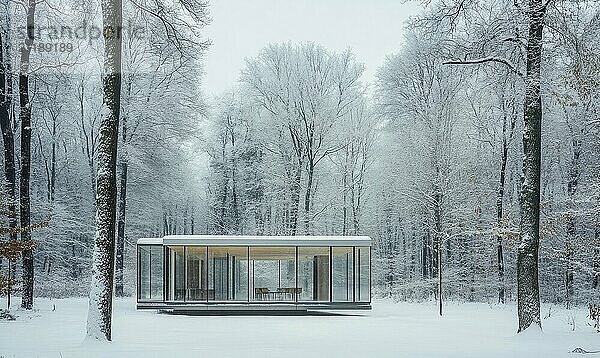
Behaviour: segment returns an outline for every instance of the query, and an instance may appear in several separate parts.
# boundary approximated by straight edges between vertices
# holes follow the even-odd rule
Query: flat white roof
[[[198,246],[371,246],[371,238],[367,236],[232,236],[210,235],[170,235],[162,238],[140,238],[137,242],[138,245],[175,245]]]

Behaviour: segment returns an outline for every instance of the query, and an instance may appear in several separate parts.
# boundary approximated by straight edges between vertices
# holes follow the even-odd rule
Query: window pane
[[[209,290],[212,296],[208,299],[223,300],[248,301],[248,247],[209,247]]]
[[[139,258],[138,256],[139,264],[139,271],[140,269],[139,278],[139,287],[138,298],[143,300],[147,300],[151,298],[150,293],[150,247],[146,246],[139,246]]]
[[[370,302],[370,247],[356,247],[356,276],[355,280],[356,284],[356,300],[362,302]]]
[[[298,247],[298,284],[301,289],[301,293],[299,299],[305,301],[329,301],[329,247]]]
[[[184,251],[184,247],[169,247],[169,299],[177,301],[183,301],[185,297],[185,272]]]
[[[251,300],[263,301],[295,301],[299,290],[296,286],[295,281],[295,247],[250,247],[250,259],[251,271],[250,284]]]
[[[151,253],[150,260],[150,272],[151,270],[150,279],[150,297],[152,300],[156,300],[160,301],[163,300],[163,247],[161,246],[155,245],[150,248]]]
[[[333,256],[332,261],[333,271],[332,275],[333,295],[333,301],[344,302],[353,301],[353,247],[333,247],[332,250]]]
[[[207,300],[207,270],[206,247],[201,247],[192,246],[186,247],[187,287],[187,293],[186,300],[193,301],[203,301]]]

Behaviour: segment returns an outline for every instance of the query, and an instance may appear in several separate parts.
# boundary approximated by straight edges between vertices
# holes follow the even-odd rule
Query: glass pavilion
[[[206,236],[180,235],[161,238],[142,238],[137,241],[137,308],[142,309],[205,310],[237,310],[258,309],[263,310],[350,309],[371,309],[371,238],[362,236]]]

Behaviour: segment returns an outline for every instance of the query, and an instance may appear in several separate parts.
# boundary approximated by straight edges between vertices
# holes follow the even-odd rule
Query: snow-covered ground
[[[18,319],[14,321],[0,321],[0,357],[244,357],[498,357],[558,357],[579,356],[570,352],[579,347],[589,351],[600,351],[600,335],[589,326],[585,308],[569,310],[547,305],[543,307],[544,331],[533,330],[517,335],[516,310],[514,305],[503,306],[480,304],[448,304],[444,318],[437,317],[434,303],[396,303],[375,300],[372,311],[345,316],[175,316],[146,311],[136,311],[133,300],[118,300],[115,305],[112,343],[84,342],[87,301],[83,299],[70,299],[60,300],[36,299],[37,312],[29,313],[17,310]]]

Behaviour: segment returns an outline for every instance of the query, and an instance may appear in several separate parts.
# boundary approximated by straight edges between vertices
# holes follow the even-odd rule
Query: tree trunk
[[[36,0],[29,0],[27,11],[27,35],[21,48],[20,59],[19,88],[20,115],[21,127],[21,162],[20,185],[20,222],[21,228],[28,228],[30,225],[30,195],[29,188],[31,156],[31,104],[29,94],[29,67],[30,55],[34,37],[34,20]],[[34,265],[33,253],[32,250],[27,250],[23,252],[22,279],[23,285],[21,307],[30,311],[33,307]],[[26,241],[32,240],[30,230],[26,229],[21,232],[21,240]]]
[[[55,195],[56,170],[56,129],[57,125],[56,121],[57,119],[54,114],[52,117],[52,137],[51,154],[50,165],[49,198],[50,204],[54,203]]]
[[[508,132],[508,117],[506,113],[504,113],[503,120],[502,154],[501,160],[500,175],[496,204],[497,214],[497,226],[500,231],[503,225],[503,206],[505,189],[506,175],[506,169],[508,157],[509,141],[512,137],[516,123],[514,113],[511,113],[510,128],[510,132]],[[503,248],[503,236],[501,232],[497,236],[497,258],[498,280],[498,302],[504,304],[505,302],[505,274]],[[503,108],[505,111],[504,104],[503,104]]]
[[[520,225],[520,242],[517,259],[518,307],[519,326],[518,333],[535,324],[541,328],[538,271],[540,201],[541,134],[542,106],[540,88],[543,25],[545,10],[542,0],[530,0],[529,7],[529,31],[527,47],[527,64],[525,97],[524,106],[523,153],[523,168],[520,207],[521,216]]]
[[[443,211],[443,195],[441,187],[441,177],[439,167],[436,167],[436,177],[437,182],[434,187],[434,223],[435,227],[434,231],[434,242],[433,242],[436,265],[437,289],[436,293],[438,300],[439,315],[442,316],[443,304],[442,295],[443,291],[442,282],[442,258],[443,236],[443,217],[442,219]]]
[[[595,289],[600,289],[600,229],[596,228],[594,238],[595,238],[594,243],[593,270],[592,287]]]
[[[305,235],[311,235],[311,228],[310,230],[312,220],[311,215],[311,201],[312,191],[314,172],[314,165],[313,160],[309,159],[307,174],[308,178],[307,179],[307,186],[305,194],[304,203],[304,210],[305,216],[304,221],[305,231]]]
[[[301,189],[300,184],[302,173],[302,161],[299,157],[297,166],[293,180],[291,190],[291,211],[289,221],[289,232],[291,236],[295,236],[297,232],[298,218],[298,212],[300,197],[300,191]]]
[[[574,250],[574,246],[577,235],[575,213],[576,207],[575,200],[580,172],[581,141],[578,133],[573,133],[572,144],[572,155],[569,173],[569,179],[567,184],[568,204],[567,222],[565,247],[566,261],[565,284],[566,307],[570,308],[572,299],[574,294],[574,266],[573,262]]]
[[[115,297],[124,297],[124,280],[123,276],[124,258],[125,226],[126,217],[127,179],[128,174],[127,141],[127,116],[123,115],[121,119],[122,123],[122,133],[121,137],[122,141],[122,151],[120,157],[119,169],[120,167],[119,180],[120,184],[119,188],[118,209],[117,238],[116,242],[115,273]],[[128,100],[130,97],[132,81],[129,77],[127,81],[127,88],[126,92]]]
[[[87,324],[87,336],[99,340],[111,340],[111,325],[115,253],[116,201],[117,192],[116,187],[116,171],[117,149],[120,108],[121,74],[121,47],[122,39],[119,32],[122,27],[122,5],[121,0],[102,0],[102,13],[105,38],[104,52],[103,105],[98,142],[98,148],[96,204],[96,234],[92,267],[92,277]]]
[[[7,204],[9,227],[11,229],[10,240],[17,240],[17,234],[16,230],[17,224],[16,199],[16,177],[14,147],[14,137],[11,114],[12,106],[12,75],[10,71],[10,57],[8,44],[3,41],[3,35],[0,31],[0,128],[2,132],[4,151],[4,159],[5,169],[4,173],[5,183],[5,189]],[[10,309],[11,299],[11,289],[10,280],[14,278],[15,266],[13,260],[8,260],[7,265],[8,274],[7,301],[7,308]],[[6,48],[6,58],[3,56]]]
[[[12,80],[12,75],[8,70],[9,66],[4,63],[11,60],[3,57],[4,45],[2,35],[0,32],[0,128],[2,133],[4,148],[5,180],[6,189],[9,226],[12,230],[17,227],[17,218],[15,198],[16,192],[16,177],[14,147],[14,136],[12,123],[12,119],[10,114],[12,105],[12,87],[10,83]],[[9,235],[11,240],[17,240],[17,234],[15,230]]]
[[[349,158],[348,148],[346,145],[345,151],[342,180],[342,184],[343,188],[342,193],[343,197],[342,220],[342,236],[346,236],[348,233],[348,227],[347,220],[348,216],[347,201],[348,179],[347,181],[348,173],[348,164]]]
[[[125,158],[121,160],[120,167],[120,187],[118,205],[117,243],[116,248],[116,261],[115,284],[115,296],[119,297],[123,297],[124,293],[123,266],[124,268],[124,252],[125,230],[126,199],[127,183],[127,178],[128,164]],[[127,128],[123,125],[123,133]]]

